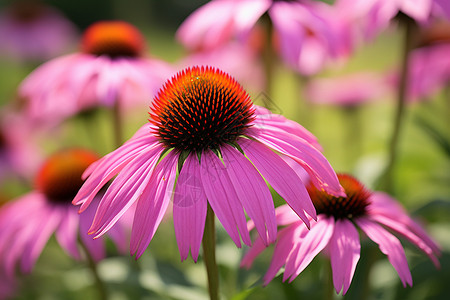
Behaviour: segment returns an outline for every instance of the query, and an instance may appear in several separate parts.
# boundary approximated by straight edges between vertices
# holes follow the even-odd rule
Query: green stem
[[[215,228],[214,224],[215,220],[215,214],[208,203],[207,214],[205,224],[204,234],[202,242],[203,250],[203,257],[205,264],[207,273],[208,281],[208,287],[210,298],[212,300],[218,300],[219,284],[219,278],[218,269],[216,261],[215,250]]]
[[[308,75],[304,75],[297,73],[296,76],[298,78],[298,82],[297,86],[298,88],[297,92],[299,99],[296,99],[296,103],[299,103],[298,117],[300,124],[311,131],[313,124],[314,110],[314,106],[310,100],[306,99],[304,91],[311,81],[312,77]]]
[[[362,149],[362,144],[361,137],[362,139],[361,131],[361,127],[362,123],[360,119],[360,111],[359,107],[352,106],[348,107],[345,107],[343,111],[344,112],[345,122],[347,125],[346,135],[346,139],[345,144],[347,149],[346,153],[347,165],[350,171],[354,166],[356,159],[361,155]]]
[[[90,268],[91,272],[94,277],[99,296],[98,299],[101,300],[106,300],[108,299],[107,292],[104,282],[102,280],[99,275],[97,265],[95,261],[89,251],[87,247],[84,243],[80,237],[79,239],[79,243],[85,254],[89,268]]]
[[[114,140],[115,146],[116,148],[120,147],[123,143],[123,122],[121,112],[121,107],[119,102],[116,98],[116,101],[113,107],[112,112],[113,116],[112,116]]]
[[[324,299],[327,300],[333,300],[334,298],[335,291],[333,282],[332,271],[331,263],[330,261],[326,261],[325,264],[325,272],[324,277],[325,283],[324,288],[325,286],[324,293]]]
[[[393,182],[394,178],[394,168],[397,162],[399,138],[400,137],[401,129],[405,113],[406,95],[407,95],[409,66],[408,61],[410,52],[413,47],[413,41],[415,29],[415,21],[405,16],[404,22],[405,30],[405,36],[400,76],[399,87],[397,97],[397,104],[394,122],[394,126],[389,146],[389,154],[387,166],[385,171],[383,188],[388,192],[393,192],[394,186]]]

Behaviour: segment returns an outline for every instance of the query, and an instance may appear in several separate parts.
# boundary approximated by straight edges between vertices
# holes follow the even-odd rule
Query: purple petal
[[[337,293],[339,293],[343,288],[343,294],[345,294],[349,287],[356,268],[357,263],[360,257],[360,243],[358,231],[355,227],[349,220],[344,219],[342,220],[337,220],[335,224],[335,229],[329,243],[329,249],[333,275],[333,283]]]
[[[251,239],[247,227],[245,215],[241,204],[238,199],[235,189],[221,160],[212,151],[208,150],[202,153],[201,158],[201,177],[204,190],[211,207],[219,220],[223,225],[225,229],[235,243],[237,247],[241,247],[239,232],[245,245],[251,245]]]
[[[275,241],[277,232],[275,216],[275,210],[271,194],[264,180],[249,160],[236,149],[230,146],[226,145],[221,148],[224,161],[228,175],[237,195],[249,217],[252,219],[259,234],[265,243],[268,244]]]
[[[182,261],[188,258],[190,248],[192,258],[197,261],[204,230],[207,207],[207,200],[202,186],[200,170],[200,164],[196,152],[188,156],[180,172],[175,189],[173,208],[173,216],[176,238]]]
[[[141,195],[137,203],[136,211],[132,228],[131,245],[130,250],[132,255],[136,254],[136,259],[140,257],[148,246],[156,231],[165,213],[173,193],[173,188],[176,175],[176,171],[178,155],[172,151],[165,156],[158,164],[153,172],[150,180]]]
[[[95,237],[99,237],[111,228],[118,220],[140,196],[147,185],[152,175],[152,172],[160,156],[164,149],[163,147],[157,147],[141,153],[129,163],[113,181],[100,202],[91,227],[89,230],[89,234],[95,233]]]
[[[404,286],[406,287],[406,284],[412,286],[412,279],[411,275],[406,258],[403,248],[399,240],[393,235],[386,230],[381,226],[371,221],[364,218],[357,218],[356,221],[357,225],[366,233],[369,238],[379,245],[380,250],[386,255],[393,266],[396,270]]]
[[[281,158],[269,148],[258,142],[246,139],[241,139],[239,143],[245,154],[255,166],[262,175],[269,183],[274,188],[305,223],[309,228],[309,221],[305,213],[305,212],[314,218],[316,217],[316,212],[308,193],[302,181],[291,167]]]
[[[291,282],[305,269],[316,255],[326,247],[334,231],[334,220],[332,217],[328,218],[320,215],[317,223],[313,223],[310,230],[303,239],[297,252],[293,253],[293,257],[287,262],[285,272],[282,279],[285,280],[290,276],[289,282]]]
[[[242,259],[240,265],[240,267],[244,267],[248,269],[250,268],[253,263],[253,262],[260,253],[267,248],[266,244],[263,241],[260,236],[258,236],[251,247],[249,249]]]

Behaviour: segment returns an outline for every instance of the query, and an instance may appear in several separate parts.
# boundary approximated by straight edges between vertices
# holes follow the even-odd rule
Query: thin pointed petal
[[[344,219],[342,220],[337,220],[335,224],[335,229],[329,243],[329,247],[330,257],[333,275],[333,283],[337,293],[339,293],[342,289],[344,295],[349,287],[355,271],[357,263],[360,257],[360,243],[358,231],[350,221]]]
[[[189,252],[191,248],[191,255],[194,261],[197,261],[204,230],[207,207],[207,200],[201,182],[200,165],[196,153],[193,153],[188,156],[182,168],[176,184],[173,205],[173,216],[175,232],[177,242],[182,261],[188,258]]]
[[[412,286],[412,279],[411,275],[403,248],[399,240],[393,235],[386,230],[381,226],[369,220],[362,218],[356,219],[357,225],[366,233],[369,238],[379,245],[380,250],[386,255],[393,266],[397,272],[404,286],[408,285]]]
[[[264,180],[249,160],[236,149],[230,146],[226,145],[221,148],[227,173],[239,199],[248,215],[253,221],[258,232],[265,244],[273,243],[276,238],[276,230],[275,210],[271,194]]]

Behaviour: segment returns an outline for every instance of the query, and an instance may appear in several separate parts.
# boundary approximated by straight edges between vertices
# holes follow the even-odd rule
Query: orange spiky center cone
[[[35,183],[37,190],[45,194],[50,201],[70,204],[83,183],[82,176],[83,173],[89,165],[99,159],[98,155],[88,150],[82,149],[68,149],[56,153],[49,158],[44,163],[37,175]]]
[[[112,58],[125,57],[139,57],[143,52],[145,45],[144,39],[139,30],[130,24],[122,21],[101,21],[94,24],[87,28],[82,38],[81,48],[82,52],[98,56],[105,55]]]
[[[169,148],[173,148],[183,151],[195,151],[200,152],[206,149],[218,149],[222,144],[234,142],[250,125],[254,118],[254,106],[248,94],[236,80],[222,71],[209,67],[193,67],[181,71],[165,84],[154,100],[150,112],[150,123],[157,127],[157,135],[162,143]]]
[[[366,213],[366,208],[370,203],[369,199],[371,192],[367,189],[358,180],[351,176],[346,174],[337,174],[340,183],[348,197],[337,197],[330,195],[323,190],[319,190],[311,184],[306,187],[318,214],[324,214],[328,216],[332,216],[336,219],[350,219],[367,214]]]

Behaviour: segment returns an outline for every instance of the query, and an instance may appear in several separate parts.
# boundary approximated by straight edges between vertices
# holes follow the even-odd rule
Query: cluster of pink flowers
[[[367,0],[356,1],[338,0],[333,5],[311,0],[212,0],[192,13],[178,29],[176,37],[191,53],[173,65],[148,55],[144,37],[134,25],[121,21],[102,21],[92,24],[81,37],[79,51],[63,55],[69,39],[75,39],[73,25],[51,9],[28,10],[19,6],[0,15],[0,54],[11,52],[25,60],[60,56],[47,61],[30,73],[20,85],[14,115],[7,108],[0,115],[0,181],[13,174],[28,184],[29,192],[0,205],[0,299],[8,297],[14,290],[18,274],[31,272],[52,234],[64,251],[75,259],[88,258],[96,262],[106,257],[103,236],[108,235],[122,254],[128,250],[137,258],[145,253],[165,215],[171,214],[181,260],[198,260],[208,214],[215,215],[235,245],[250,247],[240,266],[249,268],[264,249],[274,244],[273,258],[264,279],[266,286],[284,265],[283,281],[293,281],[321,251],[330,258],[335,292],[345,294],[349,289],[360,255],[360,233],[376,243],[396,270],[404,286],[412,284],[412,277],[403,247],[397,236],[409,241],[424,253],[439,267],[440,247],[395,199],[385,193],[371,191],[350,175],[336,173],[322,152],[322,147],[315,136],[301,125],[254,103],[241,82],[262,90],[264,67],[261,61],[262,51],[268,47],[289,67],[303,76],[311,78],[332,64],[348,58],[356,48],[359,36],[371,38],[383,30],[399,15],[405,15],[419,25],[432,27],[436,18],[450,18],[450,5],[444,0]],[[34,135],[39,130],[58,126],[68,119],[94,109],[103,109],[124,115],[124,108],[148,107],[149,120],[127,141],[102,158],[89,149],[62,146],[48,155]],[[309,81],[303,94],[312,102],[351,107],[382,98],[400,84],[397,71],[386,75],[360,72],[339,79],[321,78]],[[425,98],[450,82],[449,35],[413,50],[409,58],[408,89],[407,94],[410,99]],[[287,203],[276,208],[271,189]],[[251,230],[257,231],[257,238],[252,242]]]

